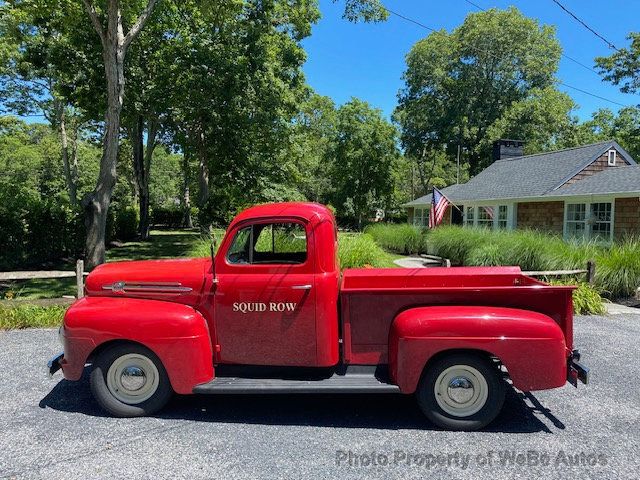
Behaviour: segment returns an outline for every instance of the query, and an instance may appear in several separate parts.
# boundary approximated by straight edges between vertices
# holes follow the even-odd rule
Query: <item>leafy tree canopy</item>
[[[404,75],[405,87],[399,92],[399,104],[394,116],[402,129],[402,144],[407,155],[414,159],[420,159],[445,145],[448,156],[455,158],[458,144],[462,146],[463,162],[468,164],[472,175],[481,170],[489,159],[489,129],[507,113],[514,103],[524,101],[553,87],[561,50],[553,27],[541,25],[535,20],[525,17],[515,7],[504,10],[493,9],[468,15],[463,24],[449,33],[443,30],[431,34],[413,46],[406,59],[407,67]],[[511,111],[510,116],[517,116],[516,111]]]

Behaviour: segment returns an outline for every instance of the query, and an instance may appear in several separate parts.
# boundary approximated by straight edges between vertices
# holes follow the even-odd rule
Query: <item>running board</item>
[[[281,394],[298,393],[302,394],[311,393],[400,393],[398,386],[380,380],[373,374],[363,373],[343,374],[333,374],[327,378],[313,379],[269,378],[223,377],[216,377],[212,381],[197,386],[193,389],[193,393],[200,394]]]

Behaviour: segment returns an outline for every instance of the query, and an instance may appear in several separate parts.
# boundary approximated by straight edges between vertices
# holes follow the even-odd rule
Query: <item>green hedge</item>
[[[84,224],[81,213],[67,205],[52,200],[48,201],[37,200],[26,196],[1,195],[0,200],[0,270],[7,270],[57,261],[65,257],[76,258],[82,254],[84,243]]]
[[[155,226],[163,226],[171,228],[178,228],[183,226],[184,214],[183,208],[177,207],[154,207],[151,212],[151,224]],[[197,219],[197,211],[192,208],[192,217]]]

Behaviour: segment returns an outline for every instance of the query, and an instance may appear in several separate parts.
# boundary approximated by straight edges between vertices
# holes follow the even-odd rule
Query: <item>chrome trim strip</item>
[[[122,281],[117,281],[110,285],[103,285],[102,290],[110,290],[116,293],[124,293],[128,292],[133,293],[137,292],[154,293],[162,294],[163,293],[171,293],[178,294],[190,292],[194,289],[190,287],[185,287],[179,282],[139,282],[129,283]]]

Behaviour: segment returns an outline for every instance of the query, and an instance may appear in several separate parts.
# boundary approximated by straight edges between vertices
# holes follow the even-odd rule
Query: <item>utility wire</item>
[[[565,83],[559,80],[556,80],[558,84],[585,94],[621,107],[626,107],[629,106],[618,102],[601,96],[571,85]],[[383,5],[380,7],[388,13],[432,32],[436,32],[436,29],[433,28],[426,25],[421,22],[392,10]],[[477,52],[485,54],[498,60],[502,60],[495,55],[472,46]]]
[[[617,51],[619,50],[615,45],[600,34],[581,19],[576,15],[565,7],[560,1],[556,0],[552,0],[553,2],[584,27],[607,44],[609,48],[613,49]]]
[[[599,76],[599,74],[596,70],[591,67],[572,57],[562,52],[561,51],[561,55],[565,58],[569,60]],[[480,10],[485,11],[486,11],[486,9],[475,3],[470,0],[465,0],[465,2],[471,5]]]

